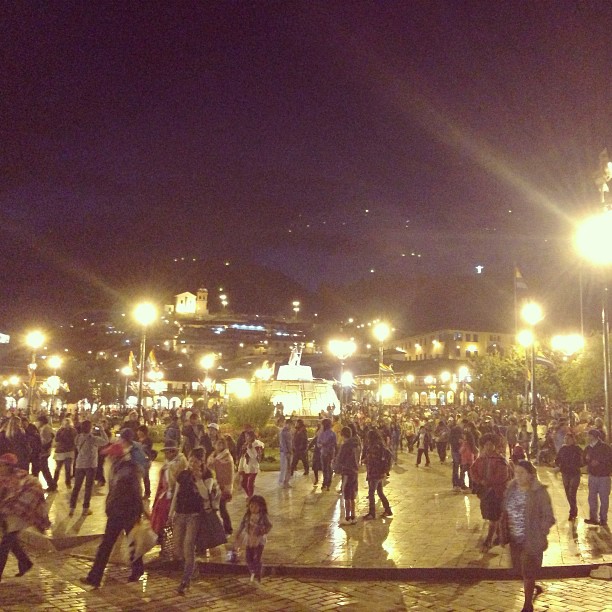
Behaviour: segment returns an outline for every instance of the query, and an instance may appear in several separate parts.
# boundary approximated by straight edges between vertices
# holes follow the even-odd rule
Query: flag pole
[[[518,266],[514,265],[513,270],[513,275],[512,273],[513,278],[512,283],[513,281],[514,305],[514,333],[516,338],[518,331],[518,324],[517,301],[517,291],[516,272]]]

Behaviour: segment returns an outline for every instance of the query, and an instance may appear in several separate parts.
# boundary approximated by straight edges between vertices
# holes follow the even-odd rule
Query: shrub
[[[230,424],[234,429],[241,430],[246,424],[250,424],[256,429],[262,430],[271,418],[274,411],[274,407],[268,396],[260,395],[255,395],[248,398],[241,400],[236,399],[232,400],[228,407],[228,420]]]
[[[260,428],[258,432],[258,439],[262,441],[267,449],[279,448],[279,430],[277,426],[271,425],[267,425],[267,426]]]

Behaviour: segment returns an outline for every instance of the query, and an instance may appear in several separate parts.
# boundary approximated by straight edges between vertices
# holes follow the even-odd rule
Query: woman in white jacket
[[[241,485],[249,499],[254,493],[254,483],[257,475],[260,470],[260,464],[263,454],[264,444],[259,440],[257,440],[253,431],[247,431],[245,437],[246,439],[242,449],[239,450],[240,456],[238,471],[241,478]]]

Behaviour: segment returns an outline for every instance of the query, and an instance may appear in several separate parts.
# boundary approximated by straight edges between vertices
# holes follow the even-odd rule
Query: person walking
[[[32,450],[39,450],[39,443],[37,449],[32,449],[26,433],[19,418],[15,416],[10,416],[0,429],[0,455],[8,453],[14,454],[17,458],[17,467],[27,472],[29,467],[31,454]]]
[[[462,442],[464,438],[463,429],[458,422],[451,422],[449,418],[450,431],[449,432],[449,442],[452,460],[452,469],[451,473],[452,487],[454,491],[461,491],[462,480],[460,475],[461,465],[461,455],[460,453]]]
[[[279,432],[280,464],[280,469],[278,483],[284,488],[290,488],[291,469],[293,453],[293,421],[290,419],[285,419],[282,427]]]
[[[18,572],[15,577],[20,577],[30,570],[33,564],[21,545],[18,538],[20,531],[28,526],[32,526],[42,533],[50,525],[43,491],[39,480],[24,470],[19,468],[19,458],[13,453],[5,453],[0,456],[0,516],[2,520],[2,537],[0,541],[0,581],[4,571],[8,556],[11,551],[18,561]]]
[[[535,583],[542,567],[543,553],[548,545],[547,536],[555,521],[550,497],[545,487],[538,481],[536,469],[532,463],[526,460],[520,460],[515,467],[515,478],[509,484],[502,503],[503,510],[501,544],[509,543],[513,569],[523,579],[524,593],[524,604],[522,612],[533,612],[533,601],[544,589]]]
[[[612,448],[602,440],[600,431],[592,428],[588,433],[588,443],[583,452],[583,460],[588,472],[588,490],[589,518],[583,522],[590,525],[599,525],[607,529],[608,525],[607,518],[611,488],[612,460]]]
[[[583,461],[581,448],[576,444],[574,435],[570,433],[566,433],[564,439],[564,443],[559,450],[555,459],[555,464],[561,473],[566,496],[569,506],[569,521],[574,521],[577,517],[577,491],[579,487],[581,476],[581,468]]]
[[[108,444],[109,441],[103,428],[97,427],[95,431],[92,431],[92,424],[90,420],[84,420],[81,424],[81,433],[76,436],[75,443],[75,447],[77,452],[74,487],[70,499],[70,504],[69,517],[74,516],[75,510],[80,490],[85,480],[85,486],[82,515],[84,516],[91,515],[90,504],[95,473],[97,468],[98,458],[98,449]]]
[[[37,417],[38,427],[41,441],[38,468],[35,474],[33,465],[33,475],[37,477],[40,471],[46,483],[48,492],[53,492],[57,490],[57,486],[50,472],[48,461],[50,456],[55,434],[50,424],[47,416],[42,414]]]
[[[62,465],[64,468],[66,488],[71,489],[72,471],[72,465],[74,460],[75,450],[75,440],[77,435],[77,431],[72,425],[72,420],[68,417],[63,420],[62,425],[56,433],[54,458],[56,463],[53,479],[57,488]]]
[[[322,469],[323,474],[322,491],[329,491],[332,479],[332,462],[335,456],[337,447],[337,438],[331,427],[331,420],[327,418],[322,420],[322,429],[317,438],[317,445],[320,449]]]
[[[237,552],[242,544],[245,548],[246,561],[251,577],[251,582],[256,581],[261,583],[262,573],[262,557],[268,534],[273,527],[269,519],[266,501],[262,496],[255,495],[249,499],[247,511],[242,520],[236,536],[236,543],[234,549]]]
[[[91,569],[86,577],[81,578],[81,582],[96,588],[100,587],[105,569],[114,545],[122,531],[128,534],[140,518],[143,512],[143,506],[140,482],[141,478],[141,469],[132,458],[131,443],[122,437],[118,442],[110,445],[104,451],[112,462],[109,472],[109,491],[106,502],[107,523]],[[127,582],[137,582],[144,572],[142,557],[132,560],[131,572]]]
[[[308,446],[308,436],[306,428],[302,419],[297,419],[295,431],[293,438],[293,458],[291,464],[291,477],[293,475],[299,461],[301,461],[304,470],[303,475],[307,476],[309,473]]]
[[[247,430],[245,434],[245,441],[239,455],[240,457],[238,467],[238,472],[241,479],[241,485],[248,498],[252,497],[254,493],[254,485],[256,477],[260,470],[260,464],[263,454],[264,445],[260,440],[256,439],[255,432],[251,430]]]
[[[425,426],[421,426],[417,435],[417,450],[416,467],[419,467],[422,459],[423,455],[425,456],[425,467],[430,467],[429,450],[431,443],[431,437],[428,430]]]
[[[498,452],[499,438],[496,434],[487,433],[481,437],[482,453],[474,462],[469,472],[470,481],[476,484],[478,495],[480,499],[480,507],[482,518],[489,521],[488,533],[482,546],[482,552],[486,552],[499,541],[496,538],[501,515],[503,498],[507,483],[512,477],[512,470],[505,458]]]
[[[313,450],[312,465],[312,469],[314,478],[313,483],[314,487],[318,486],[319,474],[322,468],[321,461],[321,454],[320,449],[317,443],[319,434],[322,430],[322,426],[319,421],[314,437],[309,441],[308,446],[308,450]]]
[[[368,493],[369,509],[368,514],[364,516],[364,520],[371,520],[376,518],[375,499],[374,494],[376,493],[381,501],[384,509],[383,516],[389,517],[393,514],[388,500],[383,491],[383,481],[392,463],[392,456],[391,452],[384,444],[379,432],[374,429],[370,429],[367,434],[363,460],[367,468],[366,479],[368,483]]]
[[[231,519],[227,510],[227,504],[232,498],[234,471],[234,462],[225,438],[221,436],[216,442],[214,451],[208,458],[207,463],[208,467],[214,471],[216,481],[220,490],[219,511],[223,524],[226,535],[231,535],[233,531]]]
[[[337,473],[341,474],[342,478],[342,483],[341,490],[344,501],[345,515],[345,520],[347,524],[356,524],[355,507],[355,502],[358,491],[358,478],[360,459],[360,446],[359,439],[353,436],[350,427],[344,426],[341,431],[342,441],[338,454],[334,462],[334,468]]]
[[[188,469],[184,470],[177,476],[175,492],[170,509],[170,519],[172,523],[176,557],[184,562],[182,579],[177,591],[180,595],[184,595],[190,584],[195,568],[196,539],[200,518],[200,514],[204,508],[204,500],[208,500],[213,493],[214,480],[210,471],[205,467],[205,450],[201,447],[192,450],[188,461]]]

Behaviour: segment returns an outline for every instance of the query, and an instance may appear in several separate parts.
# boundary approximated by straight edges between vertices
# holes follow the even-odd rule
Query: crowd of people
[[[228,509],[238,485],[247,499],[246,511],[234,538],[232,558],[243,548],[252,580],[261,581],[263,548],[271,526],[264,497],[254,494],[265,447],[253,427],[246,425],[236,439],[222,432],[217,420],[205,421],[197,410],[168,415],[162,451],[164,458],[150,511],[145,501],[151,497],[149,471],[156,456],[145,420],[134,410],[116,423],[114,437],[110,418],[94,419],[64,416],[56,431],[45,414],[33,419],[10,414],[0,424],[0,515],[4,523],[0,552],[0,571],[10,551],[17,557],[20,576],[32,567],[15,534],[29,524],[43,530],[48,525],[40,474],[49,494],[56,492],[63,471],[66,489],[71,489],[68,515],[73,517],[82,491],[82,516],[89,516],[93,486],[108,486],[105,532],[85,584],[99,587],[115,542],[122,532],[128,534],[147,516],[162,553],[184,562],[178,592],[184,594],[190,585],[197,551],[218,546],[235,532]],[[577,493],[583,467],[588,473],[589,514],[584,523],[607,528],[612,454],[601,419],[592,416],[553,414],[536,445],[527,415],[507,412],[489,413],[469,405],[460,412],[454,407],[401,407],[383,415],[371,407],[353,406],[341,415],[326,413],[317,421],[284,417],[278,409],[279,486],[289,488],[300,463],[305,477],[312,473],[315,488],[321,478],[321,492],[330,492],[335,472],[343,500],[344,524],[355,525],[360,466],[365,465],[368,509],[362,520],[374,520],[377,515],[376,496],[381,501],[383,517],[394,515],[383,488],[401,454],[413,457],[415,468],[431,466],[433,453],[441,464],[451,463],[450,487],[457,493],[478,495],[482,517],[488,521],[488,532],[481,546],[484,552],[497,545],[509,543],[514,566],[524,579],[526,612],[531,610],[540,588],[535,582],[546,546],[546,537],[554,519],[550,497],[537,478],[536,464],[549,464],[561,473],[569,507],[569,521],[577,520]],[[26,521],[15,519],[15,499],[30,499],[32,510]],[[142,555],[132,557],[129,581],[138,580],[144,571]],[[48,458],[54,453],[55,471],[51,474]],[[12,486],[20,493],[7,493]]]

